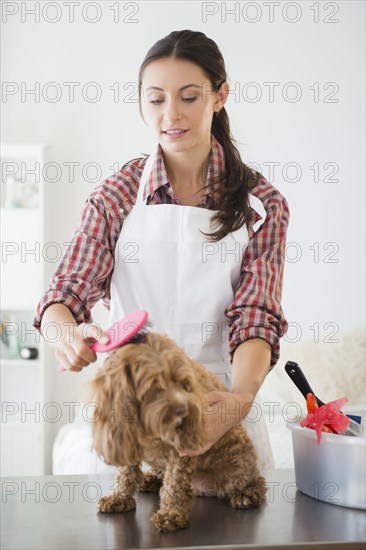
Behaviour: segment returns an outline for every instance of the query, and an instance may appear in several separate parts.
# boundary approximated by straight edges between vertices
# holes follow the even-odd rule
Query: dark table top
[[[65,549],[171,548],[229,548],[233,550],[241,548],[283,548],[352,549],[365,548],[366,534],[365,512],[315,500],[296,490],[294,470],[268,470],[264,472],[269,488],[266,503],[258,509],[244,510],[233,510],[225,499],[195,497],[192,512],[192,522],[189,528],[171,533],[163,533],[156,531],[149,518],[158,507],[158,495],[142,493],[137,496],[137,511],[117,514],[99,514],[95,504],[102,494],[107,494],[112,486],[113,474],[53,476],[2,478],[1,547],[5,550],[18,549],[60,550]]]

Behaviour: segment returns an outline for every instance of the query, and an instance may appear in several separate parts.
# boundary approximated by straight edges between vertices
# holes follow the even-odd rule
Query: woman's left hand
[[[219,391],[211,391],[206,395],[206,399],[203,404],[202,419],[203,424],[202,428],[205,432],[206,436],[206,443],[201,449],[185,449],[179,451],[179,456],[196,456],[204,453],[222,437],[229,429],[243,420],[249,411],[253,401],[253,396],[249,394],[235,394],[231,392]]]

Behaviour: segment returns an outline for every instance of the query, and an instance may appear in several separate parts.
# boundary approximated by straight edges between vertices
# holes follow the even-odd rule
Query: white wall
[[[52,183],[52,200],[48,205],[51,223],[48,240],[62,244],[70,239],[88,192],[119,165],[143,152],[150,152],[154,144],[153,136],[139,117],[135,94],[138,70],[146,51],[158,39],[172,31],[187,28],[203,31],[217,42],[224,55],[233,91],[227,106],[244,161],[259,164],[262,172],[282,192],[289,202],[291,219],[288,235],[288,258],[285,269],[283,307],[291,327],[288,337],[291,341],[306,338],[316,342],[314,332],[318,326],[320,342],[331,336],[340,338],[344,330],[365,325],[364,268],[365,264],[364,209],[365,91],[364,26],[365,4],[353,0],[332,2],[229,2],[226,8],[239,8],[234,15],[226,14],[223,2],[119,2],[119,22],[113,22],[115,2],[80,2],[75,7],[74,22],[69,22],[70,12],[65,2],[57,2],[59,22],[47,22],[57,16],[54,2],[40,2],[40,21],[24,10],[35,8],[36,2],[2,2],[2,72],[3,86],[13,83],[18,92],[3,98],[2,121],[2,142],[49,143],[46,162],[57,162],[62,173],[58,183]],[[56,365],[49,365],[53,372],[52,399],[60,403],[78,399],[80,387],[96,368],[79,375],[58,373]],[[97,83],[103,95],[98,102],[87,102],[80,91],[91,82]],[[100,165],[100,172],[94,183],[83,179],[82,169],[90,162]],[[69,102],[66,82],[77,82],[74,102]],[[37,102],[32,94],[22,97],[21,92],[34,88],[38,82],[41,92]],[[78,162],[74,181],[70,181],[66,162]],[[46,86],[54,81],[62,94],[57,102],[49,102],[56,90]],[[114,103],[110,86],[119,82],[120,100]],[[106,324],[108,317],[98,305],[96,319]],[[319,181],[315,181],[313,165],[319,165]],[[275,83],[273,101],[269,97],[270,82]],[[301,174],[295,182],[296,170],[287,163],[295,163]],[[98,23],[87,22],[97,15],[96,5],[100,11]],[[299,101],[291,101],[296,90],[302,92]],[[327,262],[327,255],[334,251],[334,263]],[[257,102],[250,101],[257,91],[261,94]],[[271,174],[268,163],[279,163]],[[335,182],[325,181],[333,172],[333,165]],[[314,255],[314,246],[319,248],[319,260]],[[205,9],[213,14],[204,18]],[[89,86],[90,98],[95,91]]]

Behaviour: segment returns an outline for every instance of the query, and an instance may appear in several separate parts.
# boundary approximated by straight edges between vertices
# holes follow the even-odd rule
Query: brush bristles
[[[141,338],[145,336],[151,329],[153,324],[152,323],[151,321],[147,321],[145,324],[136,335],[127,342],[126,343],[126,344],[131,343],[135,343],[139,342]]]
[[[148,320],[146,323],[139,332],[140,333],[146,333],[150,330],[151,330],[153,325],[152,321]]]

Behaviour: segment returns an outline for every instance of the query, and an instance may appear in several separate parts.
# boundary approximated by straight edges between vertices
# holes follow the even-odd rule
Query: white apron
[[[192,357],[218,376],[229,386],[231,377],[228,349],[228,339],[229,331],[224,312],[226,308],[234,299],[234,293],[240,278],[243,251],[249,240],[247,229],[245,225],[218,242],[210,243],[200,231],[211,232],[210,221],[213,211],[204,208],[169,204],[147,205],[142,196],[157,152],[147,159],[140,182],[136,203],[125,220],[115,250],[115,264],[111,282],[110,325],[135,310],[142,309],[148,312],[154,331],[166,334],[173,339]],[[258,406],[259,402],[257,394],[256,404],[243,422],[257,449],[261,468],[273,467],[273,458],[262,409]],[[263,217],[254,226],[254,230],[263,223],[266,213],[260,200],[250,194],[250,204]]]

